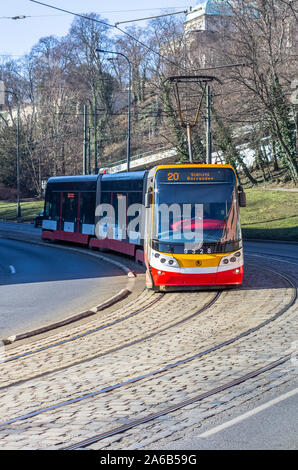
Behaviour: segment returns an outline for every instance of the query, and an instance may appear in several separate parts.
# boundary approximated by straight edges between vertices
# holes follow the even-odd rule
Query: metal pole
[[[88,127],[88,174],[91,174],[91,129],[92,128]]]
[[[94,149],[95,167],[95,174],[98,174],[98,168],[97,149],[97,101],[96,90],[95,88],[94,97]]]
[[[211,93],[211,89],[210,85],[207,85],[207,89],[206,108],[206,112],[207,116],[206,123],[206,158],[207,164],[212,164],[212,151],[211,130],[211,126],[210,111]]]
[[[131,124],[131,115],[130,111],[131,95],[131,64],[128,58],[126,57],[129,67],[129,79],[128,98],[128,127],[127,146],[127,170],[129,173],[130,169],[130,149],[131,145],[130,138],[131,128],[130,130]]]
[[[83,174],[86,175],[87,173],[87,105],[84,105],[84,134],[83,153]]]
[[[188,123],[186,124],[187,134],[188,142],[189,156],[189,160],[191,164],[193,161],[192,145],[191,138],[191,128],[190,123]]]
[[[20,192],[20,109],[18,97],[17,98],[17,218],[21,217]]]

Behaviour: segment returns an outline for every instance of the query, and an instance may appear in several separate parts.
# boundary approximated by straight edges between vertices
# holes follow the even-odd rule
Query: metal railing
[[[136,155],[131,157],[130,160],[133,161],[137,160],[150,155],[154,155],[162,151],[165,151],[172,150],[172,148],[162,147],[160,148],[153,150],[155,151],[150,151],[139,154]],[[125,159],[107,164],[102,167],[104,169],[106,169],[118,166],[122,164],[126,163],[126,159]]]

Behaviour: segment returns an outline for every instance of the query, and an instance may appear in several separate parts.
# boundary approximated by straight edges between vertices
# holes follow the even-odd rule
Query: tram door
[[[62,196],[62,204],[61,221],[61,225],[62,225],[61,229],[66,232],[78,232],[78,215],[79,205],[80,193],[69,192],[65,192]]]

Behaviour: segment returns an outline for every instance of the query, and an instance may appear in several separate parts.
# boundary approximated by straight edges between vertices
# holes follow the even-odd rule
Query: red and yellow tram
[[[144,262],[147,268],[146,287],[162,290],[202,286],[240,286],[243,278],[243,254],[239,210],[239,206],[245,205],[245,196],[237,181],[237,177],[232,167],[227,165],[175,164],[157,166],[151,170],[112,174],[65,177],[50,178],[47,185],[43,224],[42,238],[50,240],[62,240],[124,253]]]

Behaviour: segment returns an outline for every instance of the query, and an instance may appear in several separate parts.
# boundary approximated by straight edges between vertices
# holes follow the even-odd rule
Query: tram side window
[[[112,194],[112,198],[111,200],[114,211],[115,219],[115,226],[118,227],[121,221],[121,220],[125,220],[125,216],[123,213],[119,215],[119,211],[124,208],[125,211],[126,209],[126,194],[123,193],[119,191],[120,192],[113,192]],[[119,228],[123,228],[121,227],[119,227]]]
[[[127,219],[127,223],[129,226],[129,223],[133,223],[133,230],[139,233],[141,229],[140,224],[141,219],[142,201],[143,193],[134,191],[135,192],[132,192],[128,193],[128,207],[132,206],[134,207],[131,207],[130,215],[128,215]],[[137,210],[138,205],[139,206],[139,210]]]
[[[102,191],[101,194],[100,205],[110,205],[112,202],[112,193],[108,191]],[[101,218],[106,218],[107,216],[107,212],[106,214],[105,210]]]
[[[45,217],[47,217],[50,219],[55,220],[59,220],[60,214],[60,192],[51,192],[47,195],[45,205]]]
[[[49,197],[48,193],[45,201],[45,203],[44,216],[46,217],[50,217],[50,210],[51,204],[49,198]]]
[[[75,193],[63,193],[63,204],[62,215],[64,220],[68,222],[74,222],[76,218],[77,214],[77,197]]]
[[[94,224],[95,222],[95,193],[86,192],[86,193],[82,192],[81,194],[80,203],[80,207],[81,219],[83,224]]]
[[[101,192],[101,196],[100,203],[103,204],[110,204],[111,202],[111,193],[107,191],[103,191]]]

